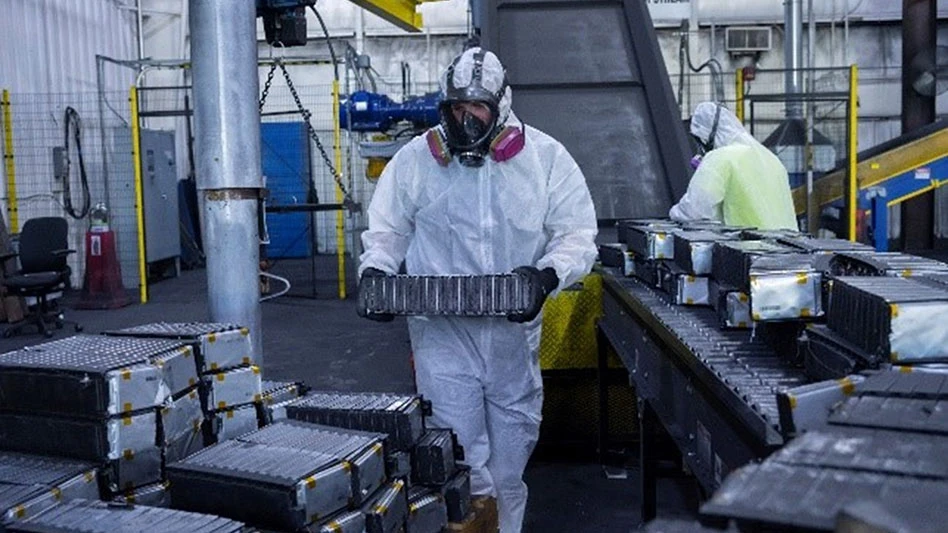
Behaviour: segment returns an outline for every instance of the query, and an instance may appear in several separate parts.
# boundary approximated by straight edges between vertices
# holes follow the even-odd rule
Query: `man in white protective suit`
[[[581,169],[563,146],[548,135],[519,121],[511,110],[512,95],[501,61],[492,53],[476,47],[467,49],[451,63],[441,78],[444,99],[439,108],[440,125],[413,139],[392,158],[381,176],[368,210],[369,228],[364,234],[360,270],[362,278],[395,274],[404,259],[406,272],[412,275],[485,275],[515,272],[527,277],[536,288],[527,311],[505,317],[411,316],[408,321],[418,392],[433,402],[432,426],[453,428],[465,450],[465,462],[470,464],[472,494],[497,497],[501,533],[521,531],[528,492],[522,476],[538,438],[543,395],[538,356],[542,305],[546,298],[586,276],[595,260],[597,224],[593,203]],[[385,321],[393,317],[359,311],[363,317]]]

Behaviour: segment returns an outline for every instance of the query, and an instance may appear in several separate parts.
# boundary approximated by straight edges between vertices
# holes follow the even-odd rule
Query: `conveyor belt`
[[[783,443],[776,397],[778,392],[807,383],[803,371],[788,364],[764,341],[752,338],[752,332],[720,330],[716,313],[708,308],[675,306],[670,303],[670,297],[636,279],[614,276],[611,270],[604,273],[603,317],[600,328],[608,344],[612,345],[629,370],[638,395],[651,407],[682,453],[684,460],[706,490],[712,492],[730,469],[767,456]]]
[[[711,310],[673,306],[665,295],[644,285],[641,281],[630,278],[613,278],[608,281],[618,284],[624,294],[619,295],[620,299],[663,340],[679,356],[691,366],[697,377],[718,393],[719,397],[765,442],[780,442],[775,432],[779,427],[775,391],[806,383],[806,378],[800,370],[792,368],[778,358],[770,347],[758,341],[751,340],[748,332],[723,331],[718,328],[717,319]]]

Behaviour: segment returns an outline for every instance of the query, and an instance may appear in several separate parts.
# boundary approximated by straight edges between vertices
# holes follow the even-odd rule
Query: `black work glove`
[[[525,277],[530,285],[530,301],[526,309],[521,313],[514,313],[508,314],[507,319],[513,322],[522,323],[531,321],[539,314],[547,297],[558,286],[559,282],[556,272],[553,268],[547,268],[540,270],[532,266],[522,266],[513,270],[514,273]]]
[[[387,277],[386,273],[374,267],[369,267],[364,270],[361,276],[359,286],[359,295],[357,308],[357,312],[360,317],[379,322],[391,322],[394,318],[394,314],[384,313],[377,313],[369,312],[365,303],[363,293],[366,282],[372,278],[382,278]]]

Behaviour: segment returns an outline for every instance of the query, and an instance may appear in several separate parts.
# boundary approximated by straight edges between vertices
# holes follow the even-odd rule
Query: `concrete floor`
[[[267,379],[301,381],[315,389],[357,391],[414,392],[410,362],[410,347],[404,318],[385,325],[363,320],[356,316],[353,300],[311,299],[284,297],[263,303],[264,374]],[[594,461],[573,458],[567,461],[544,454],[543,458],[535,457],[527,469],[526,480],[531,490],[524,532],[629,532],[639,525],[639,489],[633,467],[625,479],[607,479],[601,466]],[[164,280],[151,285],[150,303],[105,311],[74,310],[68,305],[75,295],[67,295],[63,304],[68,319],[76,320],[90,333],[159,321],[204,321],[208,319],[205,299],[206,279],[204,270],[184,271],[179,278]],[[660,515],[694,516],[696,504],[692,482],[685,480],[666,479],[659,486]],[[0,353],[45,341],[41,335],[31,334],[0,340]],[[71,335],[73,331],[67,328],[56,333],[55,339]]]

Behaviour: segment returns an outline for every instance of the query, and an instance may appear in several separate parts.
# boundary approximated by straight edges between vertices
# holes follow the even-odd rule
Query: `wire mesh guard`
[[[358,306],[370,314],[420,315],[489,316],[505,316],[526,311],[532,299],[532,294],[536,289],[526,277],[516,274],[477,276],[417,276],[401,275],[381,277],[366,277],[360,284]]]

